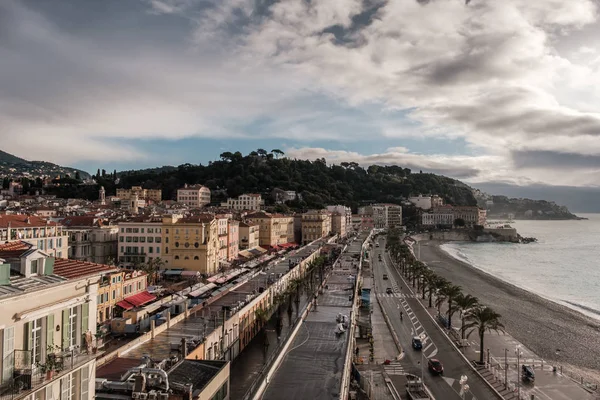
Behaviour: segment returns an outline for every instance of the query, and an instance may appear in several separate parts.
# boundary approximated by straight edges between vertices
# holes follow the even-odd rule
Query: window
[[[120,232],[123,233],[124,233],[125,229],[123,228],[121,228]]]
[[[141,243],[145,243],[146,239],[145,237],[140,237],[139,240]]]
[[[199,260],[199,257],[198,256],[194,256],[194,260]]]
[[[36,259],[31,261],[30,272],[32,274],[37,274],[38,272],[38,259]]]
[[[126,242],[131,243],[132,241],[132,237],[127,237],[126,240]]]
[[[184,259],[185,260],[189,260],[189,256],[185,256]]]
[[[153,247],[149,247],[148,250],[149,253],[153,253]]]
[[[141,228],[140,233],[144,233],[144,228]]]
[[[80,383],[81,391],[80,400],[89,400],[89,374],[90,376],[89,366],[87,366],[81,369],[81,378]]]
[[[103,303],[102,299],[103,297],[102,295],[98,295],[97,298],[97,302],[98,304],[102,304]]]
[[[75,380],[73,374],[71,373],[61,379],[61,393],[60,400],[71,400],[75,398]]]
[[[197,242],[194,243],[195,248],[198,248],[199,247],[199,243]]]
[[[114,289],[112,292],[112,299],[115,300],[116,298],[116,292]]]
[[[152,237],[148,237],[147,240],[148,243],[152,243],[154,242],[154,238]]]
[[[124,242],[124,237],[122,236],[119,237],[119,242]]]
[[[66,339],[67,339],[66,347],[76,346],[77,342],[77,307],[73,307],[65,310],[67,315],[68,315]]]
[[[42,319],[40,318],[30,322],[29,332],[30,330],[29,339],[29,345],[28,349],[32,351],[32,364],[42,361],[42,348],[43,350],[42,341]]]
[[[179,258],[180,257],[176,255],[174,258],[174,259],[178,260]]]
[[[3,357],[1,382],[4,383],[8,380],[12,378],[13,374],[14,364],[14,327],[8,327],[3,330],[3,340],[2,355]]]
[[[160,247],[156,247],[156,253],[160,253]]]
[[[132,228],[126,228],[126,232],[128,233],[132,233]]]
[[[165,250],[165,254],[168,254],[168,247],[166,247]]]
[[[175,247],[179,248],[177,247],[179,247],[179,242],[175,242]]]
[[[161,239],[160,237],[156,237],[155,240],[156,243],[161,243]],[[168,240],[165,242],[168,243]],[[168,239],[167,237],[166,239]]]

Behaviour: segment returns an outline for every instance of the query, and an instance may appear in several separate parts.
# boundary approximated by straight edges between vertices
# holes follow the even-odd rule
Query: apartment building
[[[347,229],[350,229],[352,226],[352,212],[351,208],[346,206],[340,205],[329,205],[331,206],[327,206],[327,210],[333,213],[338,213],[343,216],[344,216],[345,219],[344,224]]]
[[[421,221],[422,225],[429,226],[452,227],[454,223],[454,216],[453,207],[449,205],[444,206],[440,206],[432,208],[428,212],[424,212],[421,216]]]
[[[119,188],[116,191],[116,197],[122,200],[130,200],[136,197],[141,200],[152,201],[157,203],[162,201],[162,191],[159,189],[144,189],[140,186],[134,186],[129,189]]]
[[[219,262],[226,262],[228,254],[228,215],[219,215],[219,214],[215,216],[217,223],[218,247],[219,249],[218,254],[218,258]]]
[[[461,219],[465,221],[465,226],[485,225],[486,221],[486,217],[487,211],[476,206],[453,206],[454,220]]]
[[[431,208],[438,207],[443,205],[443,200],[439,195],[425,196],[420,194],[417,196],[408,197],[408,201],[414,205],[414,206],[423,210],[430,210]]]
[[[359,208],[359,215],[365,216],[366,221],[363,220],[363,227],[364,227],[372,222],[372,227],[376,229],[387,229],[402,226],[402,208],[400,205],[392,204],[373,204],[373,205]]]
[[[62,225],[56,223],[36,216],[32,216],[21,214],[0,214],[0,243],[22,240],[32,244],[48,254],[59,258],[68,256],[68,234]]]
[[[345,236],[347,232],[347,219],[346,215],[338,212],[333,212],[331,215],[331,224],[332,228],[331,229],[332,233],[337,234],[341,237]],[[348,227],[352,227],[349,224]]]
[[[228,198],[227,202],[221,203],[221,206],[231,209],[238,210],[244,210],[259,211],[264,204],[264,200],[262,198],[260,194],[243,194],[236,198]]]
[[[67,232],[69,236],[69,248],[68,257],[73,259],[92,262],[102,264],[108,264],[115,263],[118,258],[118,251],[117,247],[118,239],[118,226],[114,225],[103,219],[93,216],[75,216],[65,218],[60,221],[62,225],[66,227]]]
[[[119,312],[115,313],[120,302],[138,294],[146,291],[148,280],[147,274],[143,271],[127,270],[119,270],[112,273],[104,275],[100,281],[97,296],[97,323],[99,324],[118,316]]]
[[[423,225],[450,227],[455,224],[456,219],[462,219],[465,223],[465,225],[471,227],[475,225],[485,226],[487,211],[476,206],[455,206],[445,205],[432,208],[428,213],[422,213],[421,220]]]
[[[239,245],[239,227],[240,221],[229,219],[228,222],[228,230],[227,257],[227,261],[231,261],[235,260],[238,256],[239,250],[240,250]]]
[[[239,249],[241,250],[254,248],[259,246],[259,224],[250,222],[239,222]]]
[[[332,230],[332,224],[331,213],[326,210],[310,210],[302,215],[302,243],[306,245],[311,242],[326,236],[330,234]]]
[[[170,215],[162,218],[163,259],[169,269],[181,268],[186,270],[197,271],[205,275],[214,275],[218,269],[219,241],[217,220],[213,215],[207,214],[184,218],[180,215]]]
[[[119,265],[130,265],[138,263],[144,263],[154,258],[159,258],[163,257],[162,221],[162,217],[138,217],[126,222],[119,222],[118,227],[119,231],[118,254]]]
[[[96,295],[102,274],[113,272],[113,267],[65,259],[56,259],[27,242],[17,241],[0,246],[0,309],[11,311],[0,313],[0,332],[2,347],[0,361],[0,387],[13,387],[10,399],[39,399],[84,400],[93,399],[95,395],[95,355],[92,351],[96,329]]]
[[[261,211],[261,212],[250,214],[246,216],[247,222],[259,224],[259,247],[275,247],[279,245],[294,242],[294,217],[280,214],[272,214]]]
[[[182,188],[177,190],[177,202],[181,203],[193,208],[200,208],[210,204],[211,200],[211,194],[210,189],[202,185],[186,185]]]

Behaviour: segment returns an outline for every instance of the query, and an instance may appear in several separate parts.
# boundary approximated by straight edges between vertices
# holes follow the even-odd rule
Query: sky
[[[396,164],[413,169],[444,174],[472,184],[595,188],[599,186],[600,152],[600,42],[599,3],[594,0],[151,0],[1,0],[0,5],[0,149],[24,158],[49,161],[90,171],[102,168],[119,170],[215,161],[221,152],[282,149],[288,157],[310,159],[325,157],[330,164],[353,160],[362,164]]]

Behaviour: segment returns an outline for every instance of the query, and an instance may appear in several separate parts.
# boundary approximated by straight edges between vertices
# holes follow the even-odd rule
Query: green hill
[[[77,172],[83,180],[91,177],[87,172],[68,167],[64,167],[51,163],[43,161],[29,161],[0,150],[0,177],[12,178],[15,179],[25,177],[31,178],[46,177],[51,177],[59,175],[63,176],[67,174],[74,176]]]

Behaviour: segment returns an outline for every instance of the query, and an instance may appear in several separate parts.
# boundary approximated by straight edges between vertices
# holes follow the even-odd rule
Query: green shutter
[[[10,264],[6,264],[0,263],[0,285],[9,285],[10,283]]]
[[[24,342],[25,350],[31,350],[31,332],[32,326],[30,322],[28,322],[24,324]]]
[[[54,314],[51,314],[47,316],[47,319],[46,324],[47,330],[46,343],[46,347],[50,346],[54,346]]]
[[[69,324],[69,309],[66,309],[62,311],[62,346],[63,350],[69,347],[68,322]]]
[[[81,334],[84,335],[89,329],[89,303],[84,303],[81,308],[82,312],[81,325]]]
[[[44,268],[44,275],[52,275],[54,272],[54,266],[55,258],[53,257],[49,257],[45,259]]]

